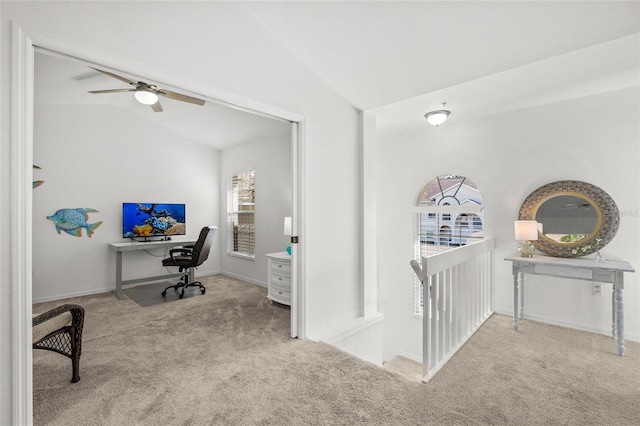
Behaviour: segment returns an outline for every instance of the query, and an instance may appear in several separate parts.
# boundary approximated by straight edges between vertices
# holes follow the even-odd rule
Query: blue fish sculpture
[[[86,228],[87,235],[90,239],[96,228],[102,224],[102,221],[92,224],[87,223],[88,217],[88,213],[99,211],[89,208],[73,208],[71,209],[62,209],[58,210],[52,215],[46,218],[54,222],[58,234],[60,234],[61,230],[71,235],[78,237],[82,237],[82,228]]]

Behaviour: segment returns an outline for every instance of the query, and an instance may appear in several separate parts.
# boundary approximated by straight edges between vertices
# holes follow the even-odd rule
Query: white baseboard
[[[422,364],[423,361],[421,355],[411,354],[401,351],[400,351],[395,355],[394,356],[390,358],[392,359],[396,357],[396,356],[400,356],[411,360],[418,363]],[[390,360],[386,360],[385,362],[392,361]]]
[[[267,283],[237,274],[223,271],[222,271],[218,273],[232,278],[234,278],[254,284],[263,287],[267,288],[268,284]]]
[[[593,333],[600,334],[611,337],[611,327],[609,324],[606,328],[602,327],[598,328],[586,327],[583,325],[565,321],[560,321],[542,316],[533,315],[525,313],[524,321],[530,320],[558,326],[570,328]],[[625,332],[624,339],[629,341],[640,342],[640,335],[633,333],[629,333]],[[513,311],[496,311],[496,313],[508,316],[513,317]]]
[[[39,298],[34,298],[32,303],[41,303],[72,298],[95,295],[98,294],[111,292],[115,291],[115,283],[113,287],[96,288],[77,291],[76,292],[62,293],[50,296]],[[208,271],[200,271],[196,270],[195,277],[202,277],[212,275],[224,274],[220,270]],[[147,282],[125,285],[123,285],[123,289],[129,288],[141,285],[155,284],[159,282],[168,280],[168,277],[156,280]],[[244,278],[238,278],[245,280]]]
[[[322,341],[331,345],[356,357],[379,366],[383,363],[382,355],[383,349],[383,340],[382,323],[384,318],[382,313],[377,312],[373,315],[353,318],[349,320],[340,322],[340,326],[324,329],[323,334],[312,334],[310,340]]]
[[[323,327],[312,330],[308,334],[310,340],[319,341],[323,341],[330,344],[334,344],[358,334],[382,321],[384,318],[383,313],[377,312],[373,315],[364,317],[360,316],[356,316],[338,321],[334,321],[331,325],[326,325]]]
[[[75,292],[69,293],[64,293],[46,297],[40,298],[34,298],[32,303],[41,303],[60,300],[79,297],[84,296],[88,296],[93,295],[110,292],[112,292],[116,289],[110,286],[109,288],[97,289],[92,289]]]

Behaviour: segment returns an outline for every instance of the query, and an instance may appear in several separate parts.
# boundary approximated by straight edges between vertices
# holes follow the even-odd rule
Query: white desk
[[[116,252],[116,288],[114,292],[119,299],[125,299],[122,289],[123,285],[160,280],[161,279],[182,276],[182,273],[171,274],[127,280],[122,280],[122,253],[130,251],[158,249],[159,248],[171,248],[177,246],[181,246],[195,243],[197,239],[179,238],[175,238],[165,241],[160,241],[140,242],[134,241],[114,243],[109,243],[109,248]],[[193,277],[191,275],[188,280],[193,281]]]
[[[521,257],[519,253],[515,253],[504,259],[512,262],[513,279],[514,315],[514,330],[518,329],[518,319],[523,319],[524,303],[524,274],[542,275],[583,280],[591,282],[613,283],[612,300],[612,337],[617,340],[619,356],[624,356],[624,310],[623,291],[624,287],[623,272],[635,272],[634,268],[627,261],[611,261],[599,262],[592,258],[564,258],[536,255],[531,258]],[[519,301],[519,289],[521,297]],[[517,313],[520,306],[520,314]]]

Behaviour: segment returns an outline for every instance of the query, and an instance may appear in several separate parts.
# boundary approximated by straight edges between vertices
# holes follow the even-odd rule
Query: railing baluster
[[[493,240],[488,239],[422,259],[423,267],[422,273],[423,289],[423,365],[425,380],[432,378],[437,372],[473,334],[492,313],[491,308],[491,254],[494,244]]]

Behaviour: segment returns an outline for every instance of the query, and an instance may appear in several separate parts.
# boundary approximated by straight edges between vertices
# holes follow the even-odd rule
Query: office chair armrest
[[[200,253],[189,248],[178,248],[176,249],[171,249],[169,253],[171,258],[174,263],[179,264],[189,263],[195,259],[198,259]],[[177,257],[176,254],[180,254]]]
[[[173,261],[176,262],[184,261],[184,257],[188,257],[192,258],[193,256],[193,250],[189,248],[177,248],[175,249],[171,249],[169,253],[170,256]],[[180,259],[175,255],[178,254],[183,259]]]

